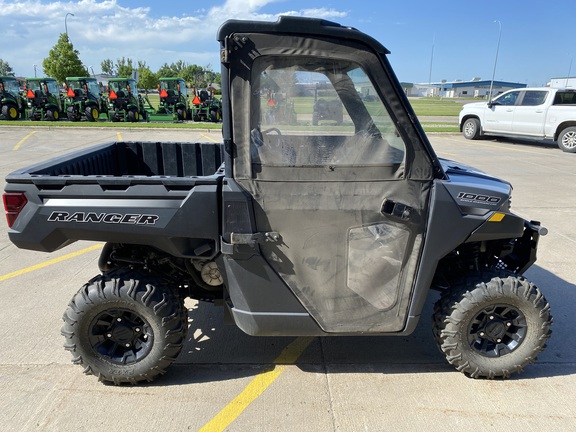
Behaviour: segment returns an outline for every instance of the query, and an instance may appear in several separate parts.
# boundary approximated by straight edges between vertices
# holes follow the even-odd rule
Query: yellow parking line
[[[117,131],[117,135],[118,141],[123,141],[123,139],[119,131],[118,133]]]
[[[220,143],[220,141],[216,140],[211,137],[204,134],[201,134],[199,135],[206,139],[215,143]]]
[[[88,252],[102,248],[104,246],[101,244],[97,244],[81,250],[59,257],[48,261],[25,268],[17,271],[0,276],[0,282],[34,271],[78,256]]]
[[[210,432],[223,431],[255,400],[278,378],[285,368],[281,366],[276,366],[270,371],[264,372],[256,376],[240,394],[235,398],[210,421],[199,430],[199,432]],[[275,365],[284,364],[293,364],[310,344],[314,338],[312,337],[300,337],[285,347],[280,355],[274,362]]]
[[[22,144],[29,138],[36,133],[36,131],[32,131],[23,138],[16,144],[12,150],[15,151],[17,151]]]

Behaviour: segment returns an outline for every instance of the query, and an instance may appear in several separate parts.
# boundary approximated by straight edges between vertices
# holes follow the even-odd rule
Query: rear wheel
[[[55,109],[50,109],[46,110],[46,119],[49,121],[57,121],[59,118],[59,111]]]
[[[16,106],[10,103],[5,105],[2,108],[2,114],[5,120],[16,120],[19,118],[19,114],[18,110]]]
[[[76,110],[74,106],[69,106],[67,109],[67,116],[68,120],[73,121],[77,121],[79,120],[78,117]]]
[[[521,372],[526,365],[535,361],[538,354],[545,348],[547,339],[550,337],[552,320],[549,304],[536,286],[521,277],[514,276],[487,274],[465,280],[444,293],[435,306],[434,317],[434,334],[440,349],[444,354],[448,362],[465,374],[473,378],[507,378],[514,373]]]
[[[178,109],[177,110],[177,119],[180,120],[186,120],[187,118],[187,114],[185,109],[180,108]]]
[[[568,127],[561,132],[558,138],[557,143],[559,147],[562,151],[572,153],[576,153],[576,127]]]
[[[86,107],[85,112],[86,119],[91,122],[98,120],[99,116],[99,110],[94,106],[88,106],[90,107]]]
[[[164,283],[150,276],[127,270],[118,270],[93,278],[73,297],[63,317],[62,335],[66,338],[65,348],[72,353],[74,363],[82,365],[85,373],[95,375],[102,381],[118,384],[151,381],[166,370],[179,354],[186,331],[186,310],[181,299]]]
[[[127,114],[128,121],[133,122],[137,122],[139,119],[139,114],[137,110],[131,109],[133,110],[129,110]]]
[[[480,123],[478,119],[474,118],[468,118],[464,123],[462,129],[463,134],[466,139],[473,140],[478,138],[480,134]]]

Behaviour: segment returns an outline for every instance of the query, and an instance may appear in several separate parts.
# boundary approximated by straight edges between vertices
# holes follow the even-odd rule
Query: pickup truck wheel
[[[73,363],[83,365],[85,373],[96,375],[100,381],[116,384],[130,383],[134,384],[144,381],[151,381],[166,370],[179,354],[187,329],[186,323],[187,313],[182,301],[166,284],[152,277],[129,270],[116,270],[94,278],[81,288],[73,298],[63,316],[64,324],[61,331],[66,340],[64,347],[73,354]]]
[[[568,127],[561,132],[558,138],[557,143],[559,147],[562,151],[572,153],[576,153],[576,127]]]
[[[477,118],[468,118],[464,123],[462,129],[463,134],[466,139],[473,140],[478,138],[480,134],[480,124]]]
[[[511,374],[519,372],[528,364],[534,362],[538,354],[545,348],[547,339],[550,337],[552,320],[549,304],[536,286],[521,277],[509,276],[503,273],[495,277],[493,273],[468,278],[445,292],[435,306],[433,331],[439,347],[449,363],[468,376],[474,378],[508,378]]]

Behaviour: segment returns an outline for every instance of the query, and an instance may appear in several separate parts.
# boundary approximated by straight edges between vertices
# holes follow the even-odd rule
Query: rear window
[[[555,105],[576,105],[576,92],[559,92],[555,95],[554,104]]]

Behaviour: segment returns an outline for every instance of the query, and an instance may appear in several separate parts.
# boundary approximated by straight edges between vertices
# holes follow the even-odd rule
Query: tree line
[[[160,77],[182,77],[188,85],[200,88],[205,88],[212,84],[220,84],[220,73],[213,72],[210,64],[203,67],[180,60],[170,64],[164,63],[157,72],[153,72],[144,61],[123,57],[116,60],[106,59],[101,62],[101,69],[103,74],[125,78],[131,78],[136,71],[138,77],[137,88],[150,89],[156,88]],[[66,77],[86,77],[94,75],[94,70],[88,71],[80,59],[79,51],[75,50],[66,33],[61,33],[57,42],[42,62],[42,66],[46,75],[54,78],[61,83],[65,82]],[[14,72],[7,61],[0,59],[0,76],[15,76]]]

